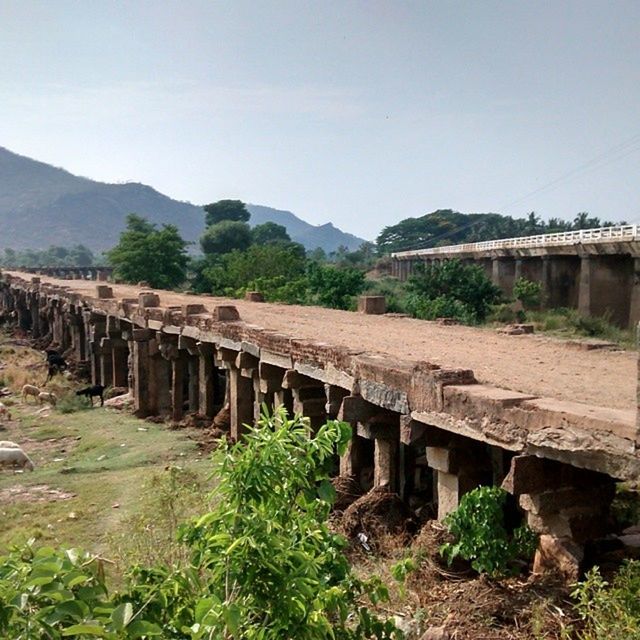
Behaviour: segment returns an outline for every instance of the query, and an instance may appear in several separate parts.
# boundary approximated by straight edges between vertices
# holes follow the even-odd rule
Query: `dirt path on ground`
[[[373,316],[322,308],[251,302],[199,295],[197,301],[210,308],[217,304],[234,304],[245,322],[295,337],[348,347],[355,350],[383,354],[399,360],[423,360],[443,366],[472,369],[480,382],[530,394],[632,411],[636,409],[637,356],[634,352],[597,350],[582,351],[564,341],[540,336],[506,336],[489,329],[460,326],[444,326],[416,319]],[[42,276],[42,281],[68,287],[87,295],[95,295],[96,282],[76,280],[57,280]],[[179,305],[196,301],[194,296],[158,290],[162,306]],[[139,286],[113,285],[114,295],[118,297],[137,297]],[[31,275],[14,272],[18,276],[28,280]]]

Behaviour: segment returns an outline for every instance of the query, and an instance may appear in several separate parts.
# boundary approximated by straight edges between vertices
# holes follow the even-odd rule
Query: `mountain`
[[[171,199],[149,186],[138,183],[112,184],[99,182],[74,175],[63,169],[22,156],[0,147],[0,249],[10,247],[14,249],[43,249],[53,244],[64,246],[83,244],[98,253],[115,245],[124,226],[127,214],[135,212],[158,224],[171,223],[176,225],[185,239],[196,242],[203,230],[204,214],[201,206]],[[330,252],[343,244],[355,250],[364,240],[342,232],[330,223],[319,226],[310,225],[291,213],[257,205],[247,205],[252,215],[250,224],[254,225],[269,221],[284,225],[292,238],[311,250],[319,246]]]
[[[332,223],[316,226],[310,224],[302,220],[289,211],[281,210],[259,205],[248,204],[247,208],[251,214],[250,224],[254,226],[268,221],[272,221],[285,226],[292,240],[300,243],[309,249],[319,247],[328,252],[335,250],[341,245],[345,246],[350,250],[356,250],[365,240],[354,235],[346,233],[335,227]]]

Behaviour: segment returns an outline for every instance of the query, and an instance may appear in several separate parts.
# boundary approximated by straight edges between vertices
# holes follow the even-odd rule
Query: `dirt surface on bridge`
[[[209,309],[218,304],[233,304],[238,308],[242,321],[294,337],[344,346],[359,351],[382,354],[401,360],[423,360],[443,366],[473,369],[478,382],[531,394],[619,409],[636,410],[637,354],[629,351],[581,350],[562,340],[532,335],[510,336],[498,334],[492,329],[461,326],[443,326],[436,323],[407,318],[368,315],[325,308],[250,302],[209,296],[196,296],[156,290],[163,306],[201,302]],[[60,280],[42,276],[42,281],[66,287],[89,296],[95,296],[96,282],[79,280]],[[112,285],[116,298],[137,297],[141,287],[126,285]],[[32,274],[9,272],[28,281]]]

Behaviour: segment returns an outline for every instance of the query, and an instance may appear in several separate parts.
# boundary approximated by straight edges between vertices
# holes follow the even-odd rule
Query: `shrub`
[[[521,302],[525,309],[538,309],[542,303],[543,295],[542,284],[538,282],[534,282],[522,277],[515,281],[513,289],[513,297]]]
[[[364,273],[358,269],[329,266],[309,263],[307,271],[309,302],[337,309],[348,309],[354,306],[354,297],[363,291],[365,284]]]
[[[423,314],[422,318],[437,312],[446,312],[450,317],[454,317],[468,323],[474,323],[484,321],[492,305],[502,298],[501,292],[489,279],[482,268],[476,265],[467,265],[458,260],[450,260],[442,263],[430,264],[420,268],[408,283],[407,288],[410,295],[410,306],[413,314]]]
[[[91,409],[91,405],[86,397],[78,396],[74,392],[70,392],[59,398],[56,404],[57,411],[64,414],[68,414]]]
[[[471,567],[480,573],[496,576],[513,573],[515,561],[522,558],[529,559],[536,549],[537,537],[528,526],[523,525],[509,532],[505,524],[505,507],[508,493],[499,487],[480,487],[462,496],[458,509],[446,516],[444,523],[456,541],[442,545],[440,551],[449,564],[456,558],[460,557],[471,562]]]
[[[183,529],[180,539],[191,551],[191,561],[176,569],[164,566],[134,566],[125,573],[126,587],[121,593],[109,593],[100,560],[75,551],[33,550],[32,545],[0,558],[0,637],[28,640],[101,637],[110,640],[129,640],[158,637],[168,640],[200,640],[216,638],[231,640],[372,640],[390,640],[402,637],[392,622],[379,620],[366,606],[365,599],[376,602],[389,596],[380,579],[360,580],[352,572],[343,551],[347,541],[330,531],[327,520],[335,492],[327,477],[336,451],[343,453],[351,435],[349,425],[331,420],[312,436],[308,420],[299,416],[288,420],[283,409],[271,416],[263,415],[254,429],[250,429],[241,442],[220,447],[212,456],[219,480],[214,509]],[[159,497],[164,510],[176,507],[170,492],[182,484],[181,476],[173,475],[177,484],[164,486]]]
[[[578,583],[571,595],[576,601],[576,609],[584,623],[584,629],[577,634],[581,640],[640,640],[640,560],[627,560],[610,583],[603,579],[597,566],[588,572],[584,581]]]

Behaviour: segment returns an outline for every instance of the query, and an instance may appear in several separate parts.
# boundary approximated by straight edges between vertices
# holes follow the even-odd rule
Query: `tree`
[[[257,225],[252,229],[252,239],[254,244],[267,244],[292,242],[285,226],[269,221],[263,224]]]
[[[250,226],[245,222],[228,220],[225,220],[207,227],[200,239],[202,251],[207,255],[221,255],[236,250],[242,251],[247,249],[251,244],[252,239]]]
[[[407,306],[412,313],[418,317],[429,319],[442,316],[456,317],[464,322],[473,323],[484,320],[492,304],[500,300],[501,292],[487,277],[483,269],[476,265],[467,265],[458,260],[449,260],[443,263],[427,265],[418,271],[409,281],[407,287],[409,293]]]
[[[250,214],[244,203],[238,200],[230,200],[222,200],[203,206],[206,213],[205,222],[207,226],[215,225],[223,221],[248,222],[250,218]]]
[[[131,213],[127,218],[127,229],[121,233],[118,245],[105,254],[115,269],[115,276],[127,282],[147,281],[154,288],[173,288],[185,282],[188,259],[186,252],[187,242],[182,239],[175,225],[164,225],[159,229],[144,218]]]
[[[362,271],[351,268],[338,268],[334,266],[310,263],[307,270],[309,296],[311,303],[339,309],[350,309],[355,296],[363,291],[365,284],[365,277]]]

